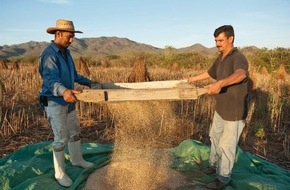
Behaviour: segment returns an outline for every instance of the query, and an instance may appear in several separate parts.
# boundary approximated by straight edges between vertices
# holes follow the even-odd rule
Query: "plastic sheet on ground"
[[[80,190],[84,188],[89,175],[94,171],[108,164],[113,150],[113,145],[109,144],[83,143],[82,145],[83,155],[86,160],[94,163],[94,167],[89,169],[84,169],[72,166],[69,161],[69,155],[66,153],[66,173],[70,176],[74,183],[70,188],[66,188],[59,186],[57,182],[54,178],[54,172],[52,160],[52,150],[50,141],[46,141],[40,143],[28,145],[7,156],[0,159],[0,190],[56,190],[61,189]],[[229,187],[224,188],[228,190],[232,189],[243,190],[283,190],[290,189],[290,171],[262,159],[238,148],[235,164],[232,175],[232,180]],[[188,180],[192,182],[187,186],[181,187],[178,189],[203,189],[205,185],[216,177],[216,174],[206,175],[201,172],[201,169],[207,167],[210,147],[194,140],[185,140],[176,147],[172,148],[173,159],[170,166],[185,175]]]
[[[232,179],[229,186],[226,187],[225,190],[229,190],[233,189],[238,190],[286,190],[290,189],[290,171],[280,167],[274,164],[260,158],[247,152],[243,152],[239,147],[237,150],[235,164],[232,173]],[[199,142],[190,140],[185,140],[177,147],[172,149],[172,151],[175,156],[172,166],[186,175],[190,179],[195,183],[186,188],[181,189],[203,189],[204,186],[216,177],[216,174],[206,175],[201,172],[202,169],[208,166],[208,160],[210,151],[210,147],[203,144]]]

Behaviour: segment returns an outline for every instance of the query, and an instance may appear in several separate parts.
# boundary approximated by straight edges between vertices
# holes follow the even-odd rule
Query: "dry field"
[[[120,147],[134,144],[134,148],[146,147],[166,148],[176,146],[185,139],[192,138],[208,144],[209,140],[207,135],[213,112],[214,102],[212,96],[204,95],[197,100],[175,101],[128,102],[113,104],[102,103],[98,104],[78,102],[77,107],[82,126],[82,142],[112,143],[120,144]],[[266,70],[257,71],[251,67],[252,89],[250,95],[250,110],[246,127],[243,132],[239,145],[243,149],[290,170],[290,89],[289,76],[282,67],[275,72],[269,74]],[[45,140],[52,140],[53,135],[42,111],[38,106],[37,97],[41,87],[41,82],[36,65],[21,63],[18,68],[8,64],[8,68],[0,67],[0,104],[0,156],[2,157],[13,152],[23,146]],[[91,66],[83,73],[92,79],[102,82],[127,82],[128,78],[132,79],[132,68],[125,67]],[[182,79],[201,71],[188,70],[177,68],[159,68],[151,66],[147,71],[152,81]],[[125,150],[121,148],[117,152],[121,155]],[[155,160],[151,158],[145,162],[151,163]],[[205,85],[211,81],[208,81],[197,85]],[[84,87],[77,86],[77,90]],[[118,155],[112,158],[118,159]]]

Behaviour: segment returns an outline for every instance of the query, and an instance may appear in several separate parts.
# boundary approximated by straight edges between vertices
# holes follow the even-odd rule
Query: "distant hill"
[[[39,42],[29,41],[31,42],[23,43],[22,44],[7,46],[9,45],[0,46],[0,59],[7,59],[12,57],[16,57],[33,56],[38,56],[42,50],[43,49],[45,48],[48,43],[46,42]]]
[[[178,49],[178,52],[181,53],[193,52],[197,52],[202,54],[211,55],[216,54],[218,52],[216,47],[211,48],[207,48],[204,46],[198,43],[196,44],[195,44],[191,46],[183,48]]]
[[[71,52],[75,54],[97,55],[118,55],[124,52],[130,51],[145,52],[160,52],[163,50],[149,45],[135,42],[126,38],[110,37],[100,37],[98,38],[89,38],[75,39],[73,43],[70,47]]]
[[[160,53],[164,51],[164,49],[159,48],[146,44],[140,43],[130,40],[126,38],[110,37],[100,37],[98,38],[75,38],[74,41],[70,47],[71,52],[73,56],[77,56],[84,55],[82,56],[111,55],[119,55],[125,52],[133,52],[156,53]],[[37,57],[41,52],[47,45],[47,42],[39,42],[31,41],[29,42],[15,45],[7,46],[9,45],[0,46],[0,59],[6,59],[16,57],[27,57],[25,56]],[[196,44],[189,47],[182,48],[176,49],[177,53],[197,52],[208,55],[213,55],[218,52],[216,48],[206,48],[200,44]]]

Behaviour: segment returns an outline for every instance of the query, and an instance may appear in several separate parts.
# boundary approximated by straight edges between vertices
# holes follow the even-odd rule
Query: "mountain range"
[[[159,48],[146,44],[133,41],[126,38],[112,37],[100,37],[96,38],[75,38],[74,41],[69,48],[73,56],[94,56],[119,55],[123,53],[130,52],[158,53],[162,53],[164,51],[168,48],[177,53],[186,53],[195,52],[200,53],[211,56],[217,53],[216,47],[211,48],[207,48],[200,44],[195,44],[191,46],[177,49],[173,47]],[[39,56],[42,50],[47,46],[48,42],[41,42],[29,41],[29,42],[18,44],[12,45],[8,45],[0,46],[0,59],[19,58],[28,56],[35,57]]]

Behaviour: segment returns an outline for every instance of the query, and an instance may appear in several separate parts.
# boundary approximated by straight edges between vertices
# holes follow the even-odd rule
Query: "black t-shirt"
[[[248,62],[246,58],[237,48],[233,48],[226,57],[222,61],[222,54],[216,59],[211,67],[208,71],[208,73],[213,79],[220,80],[228,77],[234,73],[238,69],[244,69],[247,73],[247,77],[240,83],[228,86],[222,88],[219,94],[215,95],[216,103],[216,110],[219,115],[225,120],[232,121],[242,120],[246,118],[248,110],[247,106],[248,92]]]

